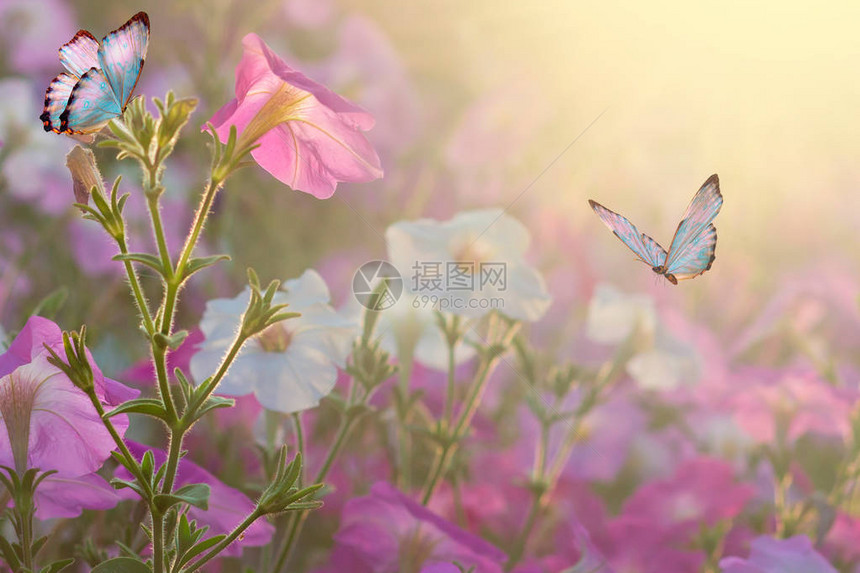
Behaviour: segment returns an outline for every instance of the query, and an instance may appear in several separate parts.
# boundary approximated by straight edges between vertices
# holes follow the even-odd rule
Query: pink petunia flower
[[[835,386],[822,379],[812,371],[793,369],[783,371],[749,367],[738,373],[736,387],[743,387],[745,391],[732,394],[729,401],[738,423],[753,439],[763,443],[770,443],[776,440],[778,429],[784,431],[788,440],[793,441],[807,433],[845,439],[851,435],[850,416],[859,394],[855,389]]]
[[[736,483],[733,468],[727,463],[716,459],[702,457],[686,462],[680,466],[671,478],[657,481],[644,485],[626,502],[623,513],[624,517],[634,517],[651,523],[653,527],[672,532],[672,537],[681,540],[689,540],[698,533],[702,525],[714,526],[720,522],[736,517],[755,494],[753,485]]]
[[[860,518],[848,514],[840,511],[836,516],[833,524],[827,534],[824,540],[824,547],[828,556],[832,558],[835,556],[847,563],[860,563],[860,546],[857,542],[860,537]]]
[[[20,471],[26,468],[38,468],[44,471],[55,470],[64,476],[79,476],[91,473],[98,469],[116,446],[87,395],[75,386],[63,372],[48,362],[48,353],[42,344],[47,345],[63,357],[62,336],[58,326],[49,320],[35,316],[30,318],[24,328],[4,354],[0,355],[0,414],[6,431],[0,431],[0,464],[14,466]],[[111,407],[135,396],[136,392],[104,377],[91,358],[96,394],[108,411]],[[126,416],[118,416],[113,419],[117,430],[123,435],[129,423]]]
[[[622,516],[614,520],[609,526],[610,541],[605,548],[601,547],[608,559],[608,563],[617,571],[628,573],[699,573],[705,561],[705,553],[676,547],[664,529],[657,527],[648,519]]]
[[[757,538],[752,542],[751,553],[748,559],[733,557],[724,558],[719,563],[722,573],[837,573],[836,569],[814,549],[811,540],[802,534],[787,539],[779,540],[764,536]]]
[[[77,517],[84,509],[99,510],[105,510],[113,508],[121,499],[114,488],[98,474],[92,473],[81,476],[69,477],[58,474],[53,474],[40,483],[34,494],[34,499],[36,508],[35,515],[40,520]]]
[[[382,573],[392,571],[448,571],[443,566],[457,562],[467,568],[473,567],[483,573],[501,573],[505,555],[502,551],[480,538],[463,530],[430,511],[385,482],[379,482],[372,487],[370,495],[350,500],[345,506],[340,528],[335,537],[336,545],[332,559],[341,559],[353,565],[350,571],[366,571],[370,573]]]
[[[309,193],[318,198],[328,198],[333,194],[338,182],[366,182],[382,177],[383,173],[377,153],[362,132],[373,127],[374,119],[370,114],[289,66],[255,34],[249,34],[243,39],[244,55],[236,71],[236,97],[219,110],[211,119],[220,138],[225,141],[233,125],[239,132],[238,148],[259,144],[252,154],[257,163],[276,178],[294,189]]]

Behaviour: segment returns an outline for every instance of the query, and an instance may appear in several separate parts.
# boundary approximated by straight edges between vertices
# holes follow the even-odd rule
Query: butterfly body
[[[610,230],[635,253],[640,260],[651,266],[652,271],[663,276],[675,286],[681,280],[694,278],[710,269],[715,258],[715,249],[717,237],[716,230],[712,222],[720,210],[723,200],[719,187],[719,177],[715,174],[706,181],[695,195],[677,228],[668,252],[649,236],[640,232],[629,220],[590,199],[588,203]]]
[[[97,132],[112,119],[122,115],[131,98],[143,67],[149,40],[149,18],[145,12],[139,12],[121,27],[105,36],[100,43],[89,31],[81,30],[59,50],[60,61],[67,70],[56,77],[46,90],[44,108],[40,118],[46,131],[77,135]]]

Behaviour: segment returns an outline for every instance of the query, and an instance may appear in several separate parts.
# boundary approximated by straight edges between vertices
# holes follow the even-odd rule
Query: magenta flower
[[[179,488],[185,485],[201,483],[206,484],[210,487],[210,493],[207,511],[191,506],[188,513],[190,518],[197,521],[198,527],[209,526],[208,536],[228,533],[251,513],[256,505],[245,494],[225,484],[209,472],[184,458],[180,463],[176,477],[175,487]],[[234,556],[240,555],[243,546],[263,546],[270,542],[275,528],[262,517],[254,522],[237,541],[230,545],[221,555]],[[167,457],[164,451],[131,441],[126,441],[130,451],[137,459],[141,459],[147,450],[152,450],[156,466],[163,464]],[[128,480],[131,476],[125,468],[118,468],[116,474],[118,478]],[[137,495],[130,490],[124,489],[119,492],[124,498],[137,499]]]
[[[42,344],[46,344],[63,357],[64,353],[59,327],[49,320],[39,317],[31,317],[23,329],[0,359],[0,414],[6,431],[0,431],[0,464],[14,467],[19,471],[29,468],[38,468],[44,471],[55,470],[63,476],[79,476],[91,473],[98,469],[116,446],[87,395],[75,386],[62,371],[48,362],[48,354]],[[104,377],[90,358],[93,368],[96,394],[107,409],[135,395],[134,391]],[[118,432],[124,433],[128,423],[127,416],[118,416],[113,419]]]
[[[814,549],[811,540],[802,534],[787,539],[779,540],[765,536],[759,537],[752,542],[751,553],[748,559],[733,557],[724,558],[719,563],[722,573],[837,573],[836,569],[822,556]]]
[[[373,127],[374,119],[370,114],[289,66],[255,34],[249,34],[243,39],[244,55],[236,71],[236,97],[219,110],[211,119],[220,138],[225,141],[232,125],[239,131],[238,149],[259,143],[252,155],[257,163],[276,178],[294,189],[309,193],[318,198],[328,198],[333,194],[338,182],[366,182],[382,177],[382,169],[376,152],[362,133]]]
[[[832,557],[836,556],[846,562],[855,563],[860,562],[860,546],[857,542],[860,537],[860,518],[855,517],[841,511],[836,514],[835,521],[825,537],[824,543],[828,556]]]
[[[344,508],[340,529],[335,536],[336,546],[333,557],[354,565],[348,570],[372,573],[384,573],[408,571],[448,571],[443,567],[456,561],[467,568],[473,567],[482,573],[501,573],[505,555],[502,551],[480,538],[463,530],[430,511],[385,482],[379,482],[371,488],[370,495],[350,500]]]
[[[61,358],[65,358],[61,328],[50,320],[39,316],[31,316],[23,328],[4,354],[0,355],[0,376],[5,376],[20,366],[29,363],[41,355],[46,354],[45,345],[54,350]],[[140,392],[104,376],[88,350],[87,357],[92,367],[96,394],[106,406],[115,406],[125,401],[135,398]],[[125,416],[117,416],[113,418],[115,426],[125,420]]]
[[[732,392],[728,401],[740,426],[754,439],[762,443],[771,443],[776,440],[778,431],[785,432],[785,438],[792,441],[807,433],[844,439],[849,437],[851,432],[850,416],[859,396],[856,389],[834,386],[809,370],[771,370],[749,367],[740,372],[734,387],[744,387],[744,392]]]
[[[655,528],[662,528],[682,540],[690,540],[698,533],[702,525],[713,526],[721,522],[736,517],[755,493],[753,485],[736,483],[733,469],[728,463],[715,459],[703,457],[684,462],[671,478],[657,481],[642,486],[625,504],[623,515],[647,521]]]
[[[53,474],[40,483],[34,495],[36,509],[35,516],[40,520],[77,517],[84,509],[103,510],[113,508],[121,499],[114,488],[98,474],[92,473],[86,475],[74,477],[66,477],[60,474]]]
[[[608,559],[609,564],[617,571],[628,573],[699,573],[705,561],[705,553],[675,547],[663,528],[655,527],[651,520],[632,517],[618,517],[609,526],[610,541],[603,550]]]
[[[98,474],[93,473],[80,476],[70,477],[59,474],[51,474],[40,483],[34,494],[35,516],[41,520],[78,517],[84,509],[97,510],[105,510],[113,508],[121,499],[114,488]]]

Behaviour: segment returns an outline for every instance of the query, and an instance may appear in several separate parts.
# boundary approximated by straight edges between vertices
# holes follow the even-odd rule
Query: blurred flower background
[[[188,438],[192,473],[254,497],[254,479],[266,462],[257,449],[303,439],[309,471],[329,476],[325,508],[313,513],[290,562],[294,571],[456,572],[455,560],[476,571],[653,573],[859,570],[860,508],[853,485],[860,474],[858,251],[855,235],[860,222],[860,82],[859,4],[623,2],[397,0],[147,1],[0,0],[0,334],[7,332],[4,349],[36,310],[68,330],[86,322],[93,354],[105,375],[147,391],[153,384],[125,281],[109,237],[77,211],[65,159],[74,142],[43,131],[39,116],[46,86],[58,72],[57,48],[83,27],[100,37],[139,10],[148,11],[153,33],[137,94],[199,98],[199,105],[166,170],[163,214],[169,246],[178,251],[207,176],[209,138],[198,129],[231,98],[244,35],[254,32],[287,64],[368,111],[376,125],[364,134],[378,153],[384,176],[368,183],[339,183],[331,200],[291,191],[256,165],[228,181],[205,231],[200,252],[226,252],[233,258],[187,284],[176,324],[194,332],[170,359],[203,379],[216,365],[194,365],[222,353],[239,318],[246,266],[267,279],[314,279],[307,304],[314,314],[294,323],[311,340],[284,353],[282,363],[317,365],[282,375],[306,386],[307,398],[269,395],[255,382],[223,389],[241,396],[236,407],[199,422]],[[383,384],[331,469],[325,455],[338,433],[337,415],[347,392],[343,368],[350,335],[359,333],[353,275],[367,260],[409,258],[419,246],[440,258],[507,259],[527,278],[528,295],[508,294],[512,317],[527,321],[482,388],[469,435],[428,500],[421,500],[419,477],[434,471],[417,453],[408,475],[398,475],[394,419],[403,414],[402,399],[418,391],[427,423],[462,412],[447,406],[445,324],[471,325],[475,317],[453,313],[444,320],[401,306],[380,313],[384,345],[399,361],[401,375]],[[712,270],[674,287],[635,260],[587,208],[590,197],[623,214],[666,247],[694,191],[716,171],[726,203],[715,223],[720,235]],[[122,175],[133,248],[153,245],[137,173],[94,146],[106,182]],[[92,511],[75,521],[56,521],[54,553],[86,555],[87,527],[109,555],[117,553]],[[276,560],[284,524],[254,530],[245,547],[272,546],[244,551],[244,565],[268,572]],[[466,241],[468,248],[482,236],[497,251],[479,252],[420,234],[459,221],[481,221]],[[451,360],[459,383],[474,376],[481,354],[463,342]],[[304,414],[304,436],[270,410],[292,412],[296,402],[314,404],[334,386],[334,396]],[[238,548],[219,564],[223,571],[241,571]],[[128,437],[147,441],[155,430],[131,425]],[[209,517],[215,532],[229,531],[231,516]],[[493,332],[479,329],[465,338],[479,345]],[[418,436],[415,447],[432,453],[432,438]],[[336,325],[336,334],[313,335],[319,324]],[[284,332],[281,351],[304,335]],[[240,356],[250,365],[265,349]]]

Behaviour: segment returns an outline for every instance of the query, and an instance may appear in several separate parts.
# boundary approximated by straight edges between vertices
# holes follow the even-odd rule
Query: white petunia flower
[[[626,370],[640,388],[647,390],[668,391],[697,383],[701,376],[702,367],[700,355],[695,347],[675,338],[658,318],[653,300],[648,295],[630,295],[622,292],[610,285],[602,284],[597,286],[593,297],[589,304],[586,325],[586,335],[592,341],[609,344],[621,343],[638,328],[643,335],[643,339],[650,341],[646,347],[640,349],[627,363]]]
[[[596,287],[595,292],[589,304],[586,325],[586,335],[592,341],[609,344],[621,342],[631,335],[637,326],[647,333],[653,333],[657,322],[656,312],[652,298],[645,295],[629,295],[620,291],[610,284],[601,284]]]
[[[481,317],[493,309],[517,320],[535,321],[545,313],[551,302],[543,277],[524,259],[530,238],[527,228],[498,208],[463,212],[444,222],[428,219],[398,222],[388,228],[386,238],[390,260],[404,277],[405,297],[414,306],[423,306],[468,317]]]
[[[286,413],[292,413],[315,407],[334,387],[337,377],[337,368],[344,366],[357,333],[357,324],[339,314],[329,305],[330,295],[324,280],[315,270],[307,270],[300,278],[287,281],[273,299],[274,304],[288,303],[287,312],[300,312],[300,316],[273,325],[247,342],[218,387],[217,394],[242,395],[253,393],[265,408]],[[193,377],[199,382],[214,374],[221,360],[233,341],[250,296],[250,289],[246,289],[234,299],[217,299],[208,302],[200,327],[205,337],[199,351],[192,358],[190,367]]]
[[[701,362],[695,348],[685,344],[662,332],[662,326],[651,349],[638,353],[628,362],[626,370],[642,390],[671,391],[683,386],[695,385],[701,377]]]

